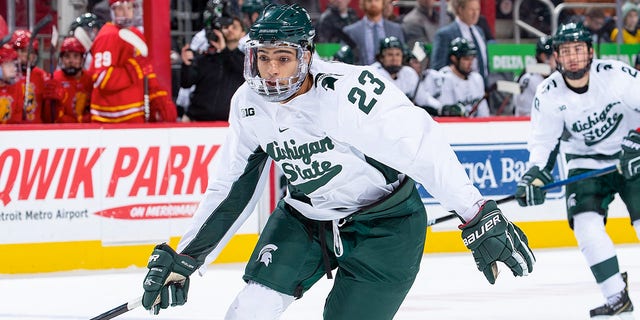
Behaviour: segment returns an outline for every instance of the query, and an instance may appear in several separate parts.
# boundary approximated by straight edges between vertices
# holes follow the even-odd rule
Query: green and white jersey
[[[627,135],[628,131],[640,127],[640,75],[638,71],[622,62],[610,60],[593,60],[589,74],[589,82],[587,91],[580,94],[570,90],[559,72],[554,72],[538,86],[531,111],[531,135],[528,145],[531,164],[541,167],[553,162],[553,150],[561,138],[560,151],[568,161],[568,169],[582,168],[587,169],[599,169],[616,164],[621,147],[622,138]]]
[[[475,112],[470,117],[486,117],[490,116],[490,112],[487,101],[483,97],[485,93],[484,81],[481,75],[473,70],[468,76],[466,80],[459,77],[451,70],[447,71],[443,67],[444,81],[442,87],[442,93],[439,100],[444,105],[449,105],[460,104],[464,105],[467,112],[472,112],[474,104],[479,104]]]
[[[415,106],[395,85],[368,66],[358,66],[314,60],[310,71],[314,83],[309,91],[284,104],[267,102],[245,83],[238,89],[231,102],[229,134],[214,158],[214,169],[206,194],[194,216],[193,223],[180,242],[178,250],[201,261],[208,255],[207,262],[213,259],[253,210],[268,178],[267,171],[272,160],[282,170],[290,185],[284,200],[308,218],[327,221],[343,218],[390,195],[407,176],[422,184],[447,210],[455,210],[467,221],[477,213],[482,196],[470,181],[438,124],[423,110]]]
[[[384,68],[380,62],[374,62],[371,66],[380,74],[395,84],[405,95],[411,99],[413,99],[414,93],[419,81],[419,76],[416,71],[412,68],[407,66],[402,66],[400,70],[397,74],[395,79],[393,79],[390,73]]]

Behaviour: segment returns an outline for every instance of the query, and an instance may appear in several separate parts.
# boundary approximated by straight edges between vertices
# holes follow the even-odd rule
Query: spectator
[[[53,122],[58,123],[86,123],[91,122],[90,103],[90,99],[93,87],[91,75],[87,71],[83,69],[86,52],[84,47],[79,40],[74,37],[68,37],[62,41],[60,49],[59,62],[60,68],[54,72],[53,79],[48,80],[45,84],[44,99],[49,101],[53,106]]]
[[[316,30],[317,30],[317,43],[345,43],[350,46],[354,46],[354,43],[348,35],[346,35],[342,29],[346,26],[354,23],[359,19],[354,9],[349,6],[351,0],[330,0],[329,5],[319,18]]]
[[[38,53],[39,41],[35,39],[32,43],[32,48],[28,48],[32,33],[23,29],[14,30],[12,37],[12,44],[18,55],[18,73],[17,84],[20,93],[19,102],[23,107],[22,114],[22,119],[24,123],[50,123],[52,118],[51,113],[44,108],[43,99],[44,82],[48,77],[47,73],[42,69],[36,66],[39,58]]]
[[[412,48],[415,42],[432,43],[435,38],[435,34],[440,26],[449,23],[451,19],[448,15],[445,15],[446,19],[444,21],[440,21],[440,14],[435,4],[436,0],[417,0],[415,6],[404,18],[402,24],[407,43]]]
[[[634,3],[627,1],[622,7],[622,24],[623,28],[622,37],[622,42],[625,44],[635,44],[640,43],[640,32],[638,32],[638,24],[639,18],[638,14],[639,10],[638,6]],[[611,34],[610,38],[612,42],[617,42],[617,39],[619,31],[618,28],[614,28]]]
[[[18,75],[16,65],[18,57],[16,51],[10,43],[6,43],[0,47],[0,124],[17,124],[22,123],[22,113],[23,109],[22,102],[16,83],[16,79]]]
[[[132,123],[155,122],[176,122],[176,108],[166,90],[160,88],[150,61],[144,54],[142,46],[146,47],[142,33],[133,24],[133,1],[127,0],[109,0],[110,9],[113,17],[113,21],[106,23],[99,32],[92,46],[91,52],[95,60],[89,71],[93,74],[94,87],[91,98],[91,106],[92,122],[112,123],[127,122]],[[148,79],[148,92],[145,91],[145,78]],[[150,100],[148,104],[144,101],[147,92]]]
[[[359,63],[363,65],[369,65],[375,62],[376,55],[379,50],[380,40],[393,35],[403,43],[405,42],[402,27],[398,24],[387,20],[383,18],[383,12],[384,0],[359,0],[361,9],[365,12],[362,19],[354,23],[343,28],[343,30],[351,39],[355,45],[351,49],[356,50]]]
[[[475,46],[477,53],[477,58],[473,63],[473,70],[477,72],[482,76],[485,87],[488,87],[488,68],[486,39],[483,30],[476,26],[480,15],[480,0],[452,0],[453,7],[456,15],[455,21],[439,29],[436,34],[433,44],[433,48],[431,60],[431,68],[438,70],[449,64],[449,46],[452,40],[458,37],[462,37],[466,39]]]
[[[472,70],[472,65],[477,56],[477,50],[474,44],[461,36],[452,40],[449,46],[449,72],[444,72],[444,80],[440,100],[443,106],[440,114],[447,116],[455,116],[486,117],[490,115],[488,104],[486,99],[484,83],[480,74]]]
[[[191,103],[182,118],[182,122],[197,121],[228,121],[229,108],[232,95],[244,81],[243,73],[244,63],[244,53],[238,49],[239,41],[245,34],[244,27],[240,18],[235,16],[231,25],[224,26],[222,30],[212,29],[207,29],[207,37],[209,41],[209,47],[205,54],[194,57],[193,52],[188,50],[188,45],[182,50],[181,88],[188,88],[195,85],[191,98]]]
[[[583,22],[583,26],[589,30],[592,35],[592,40],[595,45],[599,48],[600,43],[605,43],[610,42],[609,33],[606,33],[605,26],[608,20],[604,12],[601,8],[591,7],[586,10],[584,16]]]
[[[419,79],[418,75],[413,68],[403,65],[403,57],[405,52],[404,45],[400,40],[392,36],[382,40],[380,44],[380,50],[376,62],[372,66],[380,73],[396,85],[408,98],[412,100]]]
[[[555,58],[553,54],[552,39],[551,37],[544,36],[539,38],[536,44],[535,54],[536,62],[548,66],[548,70],[542,73],[538,72],[525,72],[517,79],[521,89],[521,94],[515,96],[515,116],[529,116],[531,112],[531,107],[537,86],[556,69]]]

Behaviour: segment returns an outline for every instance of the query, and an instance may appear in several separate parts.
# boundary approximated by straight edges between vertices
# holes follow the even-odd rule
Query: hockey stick
[[[29,96],[28,92],[30,88],[31,64],[31,54],[33,50],[33,43],[37,35],[46,25],[52,21],[52,15],[48,14],[38,22],[34,27],[29,40],[27,48],[27,69],[26,74],[24,94],[23,107],[23,120],[26,120],[26,114]]]
[[[118,34],[121,39],[130,44],[136,49],[140,52],[141,56],[146,57],[148,56],[148,47],[144,40],[143,40],[137,35],[129,29],[124,28],[119,30]]]
[[[564,180],[559,181],[548,184],[541,187],[541,190],[548,190],[569,184],[589,178],[597,177],[603,175],[611,173],[617,171],[617,165],[613,165],[611,166],[596,170],[594,170],[570,177]],[[453,219],[457,217],[457,214],[453,213],[434,219],[429,219],[427,222],[427,226],[431,226],[439,223]],[[515,195],[511,195],[504,198],[496,200],[496,203],[499,204],[509,202],[516,199]]]
[[[143,102],[144,114],[145,122],[149,122],[150,118],[150,107],[149,86],[149,78],[146,74],[143,79],[143,90],[144,88]]]
[[[142,297],[140,297],[116,307],[97,316],[90,319],[91,320],[105,320],[112,319],[116,317],[134,309],[142,305]]]
[[[51,41],[50,46],[50,62],[49,66],[50,76],[53,80],[57,59],[54,59],[58,41],[58,37],[59,35],[55,23],[52,27]],[[51,122],[55,124],[56,116],[55,110],[56,106],[55,100],[50,100],[50,102]]]
[[[92,41],[88,34],[87,33],[82,27],[78,27],[74,30],[73,35],[83,46],[87,52],[90,51],[92,45]]]

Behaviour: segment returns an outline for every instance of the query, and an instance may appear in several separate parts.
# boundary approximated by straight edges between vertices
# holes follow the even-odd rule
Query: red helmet
[[[73,37],[68,37],[63,40],[60,50],[60,55],[69,52],[75,52],[80,54],[84,54],[87,52],[82,44],[77,38]]]
[[[109,5],[110,7],[114,5],[115,3],[120,2],[130,2],[134,0],[109,0]]]
[[[17,54],[14,48],[8,43],[7,43],[0,47],[0,64],[4,64],[4,63],[13,61],[17,60]]]
[[[31,36],[32,36],[30,31],[22,29],[18,29],[20,30],[15,30],[12,36],[11,42],[13,45],[14,49],[27,49]],[[38,49],[38,40],[34,40],[33,43],[33,51],[37,51]]]

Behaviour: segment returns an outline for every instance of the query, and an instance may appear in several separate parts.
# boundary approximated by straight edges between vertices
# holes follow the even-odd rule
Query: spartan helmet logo
[[[267,266],[272,262],[272,252],[276,251],[278,248],[276,245],[272,244],[267,244],[261,249],[257,259],[256,261],[258,261],[264,263],[266,267]]]

